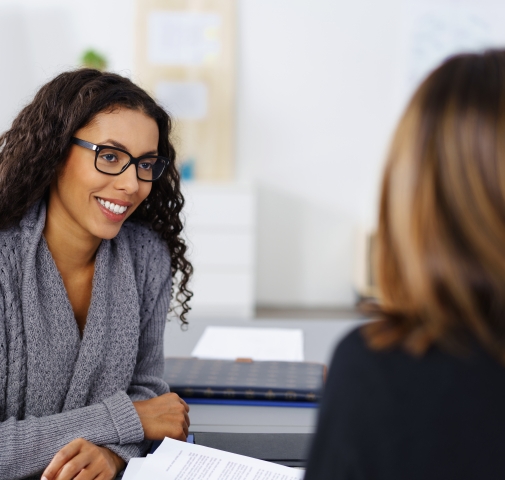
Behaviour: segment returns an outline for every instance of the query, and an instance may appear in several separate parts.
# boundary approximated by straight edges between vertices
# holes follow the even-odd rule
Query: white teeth
[[[97,199],[101,205],[108,209],[110,211],[116,214],[122,214],[126,211],[128,207],[124,206],[117,205],[113,203],[108,201],[104,201],[103,199],[97,197]]]

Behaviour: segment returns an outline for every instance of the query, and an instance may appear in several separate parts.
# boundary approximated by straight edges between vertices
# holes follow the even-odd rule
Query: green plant
[[[95,69],[103,71],[107,68],[107,60],[104,55],[92,49],[88,49],[82,54],[81,59],[81,64],[86,67]]]

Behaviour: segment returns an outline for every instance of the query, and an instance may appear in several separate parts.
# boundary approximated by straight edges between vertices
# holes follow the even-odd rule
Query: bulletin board
[[[234,173],[235,78],[235,47],[236,27],[235,0],[136,0],[136,77],[139,83],[157,99],[171,115],[174,120],[173,140],[177,151],[177,160],[186,175],[201,180],[232,180]]]

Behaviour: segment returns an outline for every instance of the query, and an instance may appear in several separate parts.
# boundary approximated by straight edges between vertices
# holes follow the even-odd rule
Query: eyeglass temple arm
[[[71,137],[72,143],[73,143],[88,149],[95,151],[98,149],[98,146],[92,143],[79,139],[75,137]]]

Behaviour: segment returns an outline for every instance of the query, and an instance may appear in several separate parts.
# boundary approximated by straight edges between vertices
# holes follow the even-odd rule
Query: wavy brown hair
[[[42,87],[35,96],[32,102],[25,107],[14,120],[10,129],[0,136],[0,230],[18,224],[28,209],[47,194],[50,184],[67,159],[71,145],[71,138],[76,131],[90,123],[98,113],[122,107],[141,111],[156,121],[159,131],[158,154],[171,160],[161,179],[153,183],[150,194],[129,219],[149,224],[167,244],[171,256],[172,286],[172,296],[176,303],[170,310],[178,309],[181,321],[185,324],[192,292],[187,288],[193,269],[186,257],[186,246],[181,234],[183,227],[181,216],[184,200],[180,190],[180,178],[175,163],[175,150],[170,141],[171,119],[163,109],[143,90],[128,79],[113,73],[105,73],[92,69],[81,69],[61,74]],[[174,296],[174,284],[177,284],[177,292]]]
[[[379,304],[379,320],[364,328],[370,346],[381,349],[401,345],[413,354],[422,354],[433,344],[459,351],[475,339],[505,362],[505,51],[491,50],[480,54],[462,54],[449,59],[438,68],[421,84],[404,113],[394,136],[383,178],[379,218],[376,272],[381,298]]]

